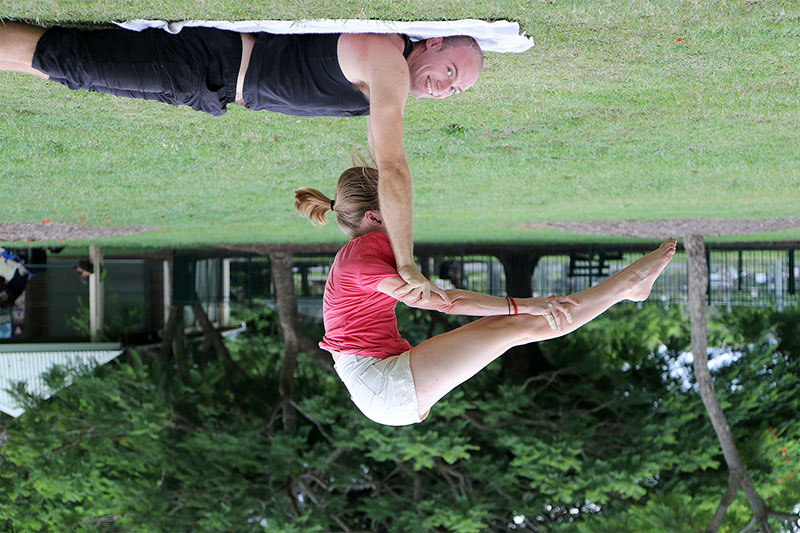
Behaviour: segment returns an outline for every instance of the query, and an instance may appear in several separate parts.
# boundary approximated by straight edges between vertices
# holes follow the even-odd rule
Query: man
[[[175,36],[159,30],[146,30],[139,33],[120,30],[85,32],[56,28],[49,30],[19,23],[7,23],[0,31],[0,70],[23,72],[60,82],[70,87],[184,105],[219,116],[225,112],[227,103],[237,103],[251,109],[263,109],[295,115],[368,116],[367,125],[368,142],[380,174],[379,201],[398,267],[410,296],[427,300],[431,290],[447,297],[420,274],[413,260],[411,180],[403,146],[402,116],[408,92],[418,98],[444,98],[472,87],[481,72],[484,58],[476,42],[468,37],[434,38],[415,43],[398,34],[311,34],[301,35],[239,34],[206,28],[185,28]]]
[[[30,274],[14,253],[9,250],[0,247],[0,307],[8,307],[12,306],[26,288]]]

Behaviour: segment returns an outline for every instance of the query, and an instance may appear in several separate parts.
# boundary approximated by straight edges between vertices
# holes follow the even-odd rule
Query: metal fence
[[[29,282],[26,291],[13,309],[0,309],[0,341],[45,338],[61,340],[85,340],[88,315],[88,288],[75,270],[78,258],[53,257]],[[714,306],[751,306],[780,308],[800,304],[798,251],[789,249],[732,249],[712,246],[707,251],[709,264],[708,303]],[[105,322],[108,327],[133,335],[157,333],[165,320],[164,263],[162,259],[110,259],[105,259]],[[192,261],[192,275],[188,287],[202,304],[212,321],[228,314],[223,295],[230,287],[230,310],[274,304],[274,291],[270,261],[265,257],[203,257],[199,255]],[[597,246],[540,257],[531,278],[533,296],[575,293],[599,282],[641,257],[644,253],[628,253],[610,246]],[[506,272],[500,260],[491,254],[429,255],[420,267],[436,285],[444,289],[461,288],[499,296],[506,296]],[[321,317],[321,299],[334,255],[295,256],[293,273],[298,304],[303,314]],[[650,299],[669,305],[685,305],[688,298],[686,253],[679,251],[655,284]],[[537,252],[520,249],[515,254]],[[188,324],[194,317],[186,316]],[[176,270],[176,280],[181,274]]]
[[[740,306],[773,306],[779,309],[788,305],[797,305],[800,301],[797,289],[797,282],[800,278],[800,266],[796,264],[797,250],[783,250],[779,251],[761,250],[718,251],[712,249],[710,253],[709,300],[713,305]]]
[[[740,306],[781,307],[800,304],[797,287],[800,276],[797,250],[727,250],[710,248],[707,253],[709,269],[708,305],[731,307]],[[531,283],[534,296],[560,295],[578,292],[598,283],[641,257],[644,253],[623,253],[610,247],[595,249],[589,252],[548,255],[540,258],[533,272]],[[460,255],[429,257],[421,268],[437,286],[446,289],[461,288],[498,296],[506,296],[506,276],[502,263],[493,255]],[[231,300],[234,304],[250,306],[272,302],[274,298],[269,259],[261,257],[231,259]],[[308,302],[321,298],[333,258],[329,255],[296,257],[293,268],[296,294],[301,305],[314,307]],[[655,283],[649,299],[669,305],[684,305],[688,300],[688,273],[685,252],[679,251]]]
[[[293,274],[295,285],[296,296],[308,298],[321,298],[324,293],[325,286],[330,269],[335,256],[320,256],[308,257],[304,256],[295,258],[293,265]]]
[[[230,300],[232,305],[250,307],[257,303],[274,299],[274,287],[272,281],[270,260],[266,257],[247,257],[243,258],[230,258]]]
[[[730,307],[741,306],[772,307],[779,309],[785,306],[800,304],[800,297],[797,290],[797,282],[800,278],[800,270],[796,262],[797,250],[716,250],[712,248],[707,253],[709,276],[707,299],[709,305]],[[587,288],[623,268],[643,255],[642,253],[628,253],[619,258],[606,259],[603,275],[570,274],[570,256],[545,256],[540,259],[532,279],[534,296],[553,294],[570,294]],[[685,252],[679,251],[655,283],[650,298],[668,304],[685,304],[688,300],[688,272]]]
[[[487,294],[504,296],[506,289],[506,277],[504,267],[498,258],[490,255],[464,255],[430,257],[426,266],[430,280],[439,287],[445,289],[464,289]]]

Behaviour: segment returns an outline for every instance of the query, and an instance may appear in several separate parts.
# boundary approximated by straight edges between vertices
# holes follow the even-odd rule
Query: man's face
[[[482,64],[482,58],[479,52],[470,46],[461,46],[442,49],[442,38],[435,38],[426,40],[424,49],[419,53],[409,58],[410,92],[416,98],[445,98],[453,94],[457,94],[471,87],[479,77]]]

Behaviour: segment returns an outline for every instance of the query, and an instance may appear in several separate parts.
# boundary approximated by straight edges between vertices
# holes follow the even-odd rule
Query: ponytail
[[[369,210],[375,211],[379,210],[377,187],[378,181],[378,171],[373,167],[368,166],[366,161],[360,153],[355,153],[353,158],[355,166],[344,171],[339,178],[335,195],[335,200],[329,198],[318,190],[311,188],[301,188],[295,190],[295,208],[300,214],[305,216],[315,225],[322,225],[326,223],[326,214],[330,209],[335,212],[338,225],[345,234],[351,237],[358,237],[363,230],[361,226],[365,212]]]
[[[318,190],[311,188],[301,188],[295,190],[295,209],[301,214],[309,218],[312,224],[319,226],[326,224],[326,213],[334,208],[334,201],[330,199]]]

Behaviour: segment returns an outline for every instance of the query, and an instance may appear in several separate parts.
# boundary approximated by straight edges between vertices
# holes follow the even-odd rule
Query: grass
[[[419,241],[479,241],[538,242],[599,240],[558,231],[522,228],[525,222],[555,220],[701,218],[768,218],[800,215],[800,48],[800,5],[776,2],[731,2],[710,4],[678,1],[578,2],[453,2],[435,5],[428,2],[231,2],[210,4],[169,1],[156,4],[70,1],[30,2],[12,0],[0,8],[0,16],[52,23],[100,22],[132,18],[202,19],[317,18],[451,19],[470,18],[517,20],[537,45],[523,54],[488,54],[484,73],[472,91],[442,102],[409,101],[404,122],[406,151],[415,185],[415,239]],[[3,184],[4,221],[77,221],[81,210],[89,224],[162,225],[165,230],[103,241],[115,245],[189,246],[221,242],[327,242],[343,240],[334,223],[318,230],[293,213],[291,190],[310,185],[332,195],[336,176],[349,162],[350,151],[366,146],[364,119],[298,118],[233,108],[221,119],[160,104],[75,92],[30,77],[1,73],[0,86],[0,179]],[[746,238],[800,240],[800,229]]]

